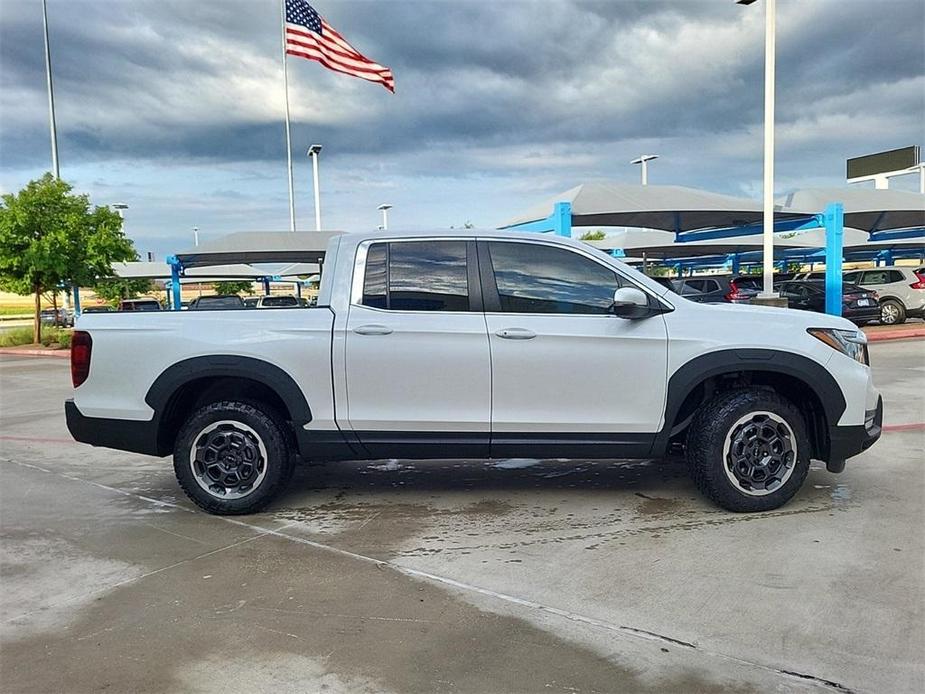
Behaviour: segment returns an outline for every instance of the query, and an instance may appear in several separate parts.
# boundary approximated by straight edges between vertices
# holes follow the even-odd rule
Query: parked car
[[[401,458],[661,458],[676,443],[683,445],[694,482],[716,504],[733,511],[766,511],[784,505],[804,483],[812,459],[824,461],[831,472],[842,472],[846,460],[874,444],[881,432],[882,400],[872,381],[864,334],[846,319],[818,313],[757,306],[697,304],[684,299],[612,257],[576,240],[521,232],[444,230],[397,235],[394,231],[341,235],[330,240],[318,306],[298,311],[166,312],[155,319],[145,315],[85,316],[72,341],[71,367],[74,395],[65,405],[68,429],[79,442],[160,456],[171,455],[180,486],[199,507],[217,514],[252,513],[264,507],[288,484],[296,461]]]
[[[687,299],[700,303],[747,303],[761,292],[761,277],[734,275],[715,275],[708,276],[681,278],[673,280],[674,291]]]
[[[189,311],[202,310],[214,310],[243,309],[245,306],[244,302],[239,295],[206,295],[195,298],[191,301],[188,307]]]
[[[151,298],[140,298],[138,299],[125,299],[120,301],[119,308],[119,312],[142,312],[159,311],[163,308],[161,304],[157,299]]]
[[[817,271],[797,273],[794,274],[791,279],[795,281],[818,280],[825,280],[826,273],[824,271]]]
[[[901,324],[909,317],[925,318],[925,267],[888,266],[873,269],[852,271],[845,273],[844,280],[876,292],[879,296],[880,314],[880,323],[887,325]]]
[[[245,305],[249,308],[269,308],[292,307],[297,307],[302,305],[297,297],[289,295],[264,295],[259,297],[250,297],[245,300]]]
[[[40,320],[43,325],[52,325],[64,327],[69,327],[73,325],[73,316],[66,309],[62,308],[55,309],[51,308],[41,310],[40,315]]]
[[[880,310],[877,293],[849,283],[843,283],[842,302],[842,316],[861,326],[880,318]],[[825,313],[825,282],[817,280],[787,281],[780,286],[780,295],[788,300],[788,308],[813,311]]]

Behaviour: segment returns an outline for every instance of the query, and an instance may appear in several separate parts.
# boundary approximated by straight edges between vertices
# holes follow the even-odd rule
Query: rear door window
[[[425,241],[374,243],[368,248],[362,304],[374,308],[410,311],[466,311],[470,310],[466,241]]]

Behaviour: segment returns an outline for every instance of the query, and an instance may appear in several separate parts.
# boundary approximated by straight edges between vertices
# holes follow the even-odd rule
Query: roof
[[[194,248],[175,255],[184,268],[211,266],[230,263],[267,263],[280,262],[291,263],[300,262],[319,263],[323,261],[327,246],[331,238],[344,232],[337,231],[290,232],[262,231],[233,233],[201,244]]]
[[[261,277],[268,273],[246,264],[232,264],[193,268],[185,273],[187,278],[208,279],[249,279]],[[131,262],[112,263],[112,268],[116,277],[123,279],[171,279],[171,266],[164,262],[147,262],[137,261]]]
[[[907,228],[925,227],[925,195],[908,191],[875,189],[854,186],[837,188],[810,188],[798,190],[777,199],[783,210],[809,210],[821,213],[828,203],[841,202],[844,207],[845,225],[867,232]]]
[[[503,228],[545,219],[551,215],[556,202],[570,202],[572,207],[572,226],[623,226],[648,228],[679,232],[712,227],[740,226],[760,221],[763,216],[762,203],[752,199],[730,196],[679,186],[638,185],[601,181],[581,184],[549,199],[503,224]],[[815,211],[782,211],[778,206],[778,216],[790,217],[806,215]]]

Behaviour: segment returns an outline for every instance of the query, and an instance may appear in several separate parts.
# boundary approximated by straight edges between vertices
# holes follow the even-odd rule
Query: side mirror
[[[652,313],[649,306],[649,301],[647,295],[640,290],[634,287],[620,287],[614,293],[612,311],[616,316],[627,319],[635,319],[647,317]]]

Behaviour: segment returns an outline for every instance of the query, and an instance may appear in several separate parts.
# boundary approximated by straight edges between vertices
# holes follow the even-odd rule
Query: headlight
[[[808,328],[808,333],[836,350],[862,364],[869,365],[869,360],[866,335],[861,330],[850,330],[815,328]]]

